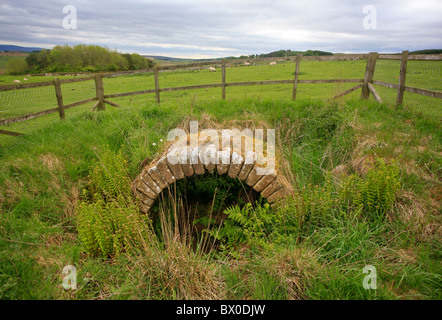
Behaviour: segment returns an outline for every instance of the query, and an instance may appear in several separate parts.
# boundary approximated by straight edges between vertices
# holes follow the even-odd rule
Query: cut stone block
[[[230,164],[231,158],[231,153],[230,148],[226,148],[226,149],[219,152],[218,153],[217,173],[220,175],[226,174],[228,172]]]
[[[282,188],[282,184],[277,180],[279,179],[276,179],[266,187],[261,193],[261,194],[263,198],[267,198],[276,191]]]
[[[141,179],[154,193],[158,195],[162,190],[155,182],[147,172],[145,172],[141,177]]]
[[[254,191],[260,192],[264,190],[276,177],[276,173],[271,174],[263,176],[260,180],[259,178],[258,182],[253,186]]]
[[[186,176],[185,175],[182,169],[180,161],[180,149],[176,148],[175,148],[171,150],[170,149],[167,151],[166,160],[168,166],[177,181],[178,180],[182,179]]]
[[[167,181],[165,180],[155,165],[147,170],[147,172],[155,183],[162,189],[166,188],[168,185]]]
[[[274,175],[274,170],[272,169],[268,169],[260,167],[259,166],[255,164],[255,165],[250,172],[246,180],[245,179],[246,184],[252,187],[263,177],[269,175]]]
[[[244,163],[238,175],[238,179],[243,180],[243,181],[246,180],[250,172],[255,165],[254,158],[255,158],[255,154],[253,151],[249,151],[246,156],[245,159]]]
[[[149,187],[144,182],[140,180],[136,186],[136,189],[141,193],[152,199],[155,199],[157,196],[157,194]]]
[[[240,172],[244,162],[244,158],[239,154],[235,152],[233,152],[231,158],[231,163],[229,167],[228,174],[229,177],[233,179],[235,179],[237,176],[239,172]]]
[[[206,170],[211,174],[215,172],[216,167],[217,155],[218,151],[215,145],[211,143],[208,143],[201,148],[201,155],[200,153],[201,158],[200,158]]]
[[[205,169],[203,164],[200,158],[201,154],[201,149],[200,147],[196,147],[192,149],[191,154],[191,162],[193,166],[194,172],[194,173],[198,175],[202,175],[205,173]]]
[[[288,194],[285,188],[282,188],[276,191],[266,198],[266,199],[268,202],[269,203],[273,203],[280,199],[281,199],[287,195],[289,195]]]
[[[181,166],[185,176],[187,177],[191,177],[194,173],[194,171],[193,167],[191,163],[191,151],[190,147],[183,147],[182,149],[181,147],[180,156]]]
[[[169,168],[167,164],[167,160],[166,157],[162,157],[158,162],[156,165],[160,173],[169,185],[175,182],[176,180],[175,176],[173,174]]]

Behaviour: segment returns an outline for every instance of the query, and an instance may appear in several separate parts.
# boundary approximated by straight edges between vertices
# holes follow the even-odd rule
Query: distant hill
[[[421,50],[409,52],[409,54],[440,54],[442,53],[442,49],[427,49],[425,50]]]
[[[147,58],[158,59],[156,60],[173,61],[177,61],[184,60],[188,61],[189,60],[194,60],[192,59],[177,58],[164,56],[145,55],[140,55]]]
[[[42,49],[43,48],[33,47],[25,47],[13,45],[0,45],[0,53],[1,51],[18,52],[26,52],[41,51]]]
[[[146,58],[148,58],[158,60],[169,62],[178,62],[186,63],[188,62],[205,61],[218,60],[222,58],[215,59],[217,58],[211,59],[202,59],[182,58],[178,58],[165,56],[145,55],[140,55]]]

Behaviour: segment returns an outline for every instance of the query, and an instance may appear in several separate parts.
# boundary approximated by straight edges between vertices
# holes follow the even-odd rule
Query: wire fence
[[[360,89],[372,82],[372,97],[395,106],[400,86],[401,64],[401,56],[391,56],[379,55],[373,66],[372,79],[366,80],[369,56],[365,54],[324,57],[291,57],[268,59],[230,60],[208,62],[172,68],[167,67],[134,72],[124,72],[79,78],[71,75],[60,77],[60,100],[57,99],[55,80],[47,81],[48,77],[30,77],[31,83],[6,86],[0,86],[0,133],[27,133],[36,127],[56,121],[62,116],[61,109],[69,107],[68,115],[89,111],[101,101],[115,106],[122,105],[132,105],[132,99],[139,101],[172,101],[183,103],[190,100],[218,100],[223,97],[229,99],[289,99],[293,98],[327,100],[336,98],[351,99],[361,96]],[[414,56],[408,59],[405,79],[403,106],[417,112],[441,119],[442,111],[441,103],[442,91],[442,55],[430,61],[418,59]],[[35,83],[43,78],[45,82]],[[0,134],[0,139],[4,139],[5,135]],[[423,89],[417,91],[413,88]]]
[[[405,81],[407,87],[419,88],[438,92],[442,92],[442,61],[408,60]],[[405,91],[404,93],[403,106],[413,111],[431,116],[438,117],[442,117],[442,102],[440,98],[432,97]],[[399,85],[399,77],[401,64],[401,60],[381,59],[377,60],[374,79],[394,84]],[[391,104],[395,103],[397,96],[397,88],[388,88],[375,85],[383,101]]]

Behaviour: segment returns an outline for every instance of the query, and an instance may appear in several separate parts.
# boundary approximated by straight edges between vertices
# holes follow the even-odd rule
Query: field
[[[227,87],[227,101],[221,101],[221,88],[215,88],[161,93],[161,105],[156,104],[154,94],[111,99],[122,107],[90,112],[91,104],[66,110],[66,119],[61,122],[55,114],[1,128],[27,133],[20,137],[2,137],[0,152],[0,299],[332,299],[441,299],[441,163],[441,113],[439,100],[407,94],[403,108],[395,109],[396,90],[376,87],[385,103],[359,100],[360,90],[332,103],[324,101],[354,84],[299,84],[296,102],[291,100],[292,84],[263,86]],[[120,179],[123,171],[132,181],[139,173],[141,164],[150,162],[161,152],[168,132],[173,128],[185,126],[192,118],[205,128],[272,128],[276,130],[277,148],[296,191],[284,209],[272,211],[259,204],[245,222],[231,221],[239,237],[234,240],[219,239],[225,245],[209,250],[200,242],[195,246],[181,231],[177,237],[175,225],[166,223],[146,235],[141,224],[134,227],[141,236],[142,247],[127,246],[119,253],[105,256],[88,254],[88,245],[81,239],[79,228],[80,201],[85,203],[84,189],[90,190],[95,170],[109,168],[109,157],[126,160],[114,163],[109,179]],[[53,86],[31,89],[0,92],[1,119],[57,107]],[[365,61],[323,62],[306,61],[300,68],[300,79],[364,78]],[[272,68],[267,65],[239,66],[227,69],[227,82],[284,79],[293,79],[294,63],[284,62]],[[426,62],[410,61],[410,75],[406,85],[442,91],[440,62]],[[167,87],[220,82],[221,72],[198,70],[160,72],[161,88]],[[105,95],[154,88],[153,73],[103,79]],[[95,89],[93,80],[62,85],[64,104],[94,97]],[[374,79],[396,83],[400,63],[392,61],[378,61]],[[63,267],[73,264],[77,271],[77,290],[63,289]],[[377,289],[364,289],[365,266],[375,266],[377,273]],[[378,197],[375,203],[360,198],[357,206],[356,195]],[[1,76],[0,85],[12,83],[13,77]],[[50,77],[31,77],[29,81],[45,81]],[[210,200],[204,208],[214,207]],[[166,214],[177,214],[173,209]]]

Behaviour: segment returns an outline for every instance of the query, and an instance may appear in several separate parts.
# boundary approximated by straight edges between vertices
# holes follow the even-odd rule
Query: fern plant
[[[396,195],[401,185],[399,178],[399,169],[395,163],[388,164],[382,159],[376,159],[372,167],[368,171],[365,177],[361,177],[353,174],[343,181],[343,185],[339,192],[340,200],[346,205],[347,210],[355,212],[356,214],[367,218],[372,221],[382,221],[386,213],[392,209],[396,198]]]
[[[246,243],[251,244],[265,245],[267,243],[266,239],[271,234],[276,223],[276,216],[272,211],[269,204],[267,203],[262,204],[262,201],[258,200],[254,207],[251,202],[241,207],[238,205],[231,206],[224,210],[224,213],[229,217],[224,220],[222,228],[216,229],[217,228],[205,231],[221,242],[224,249],[232,249],[238,247],[238,245]]]
[[[149,236],[150,228],[149,218],[140,214],[137,199],[133,198],[130,180],[128,176],[127,162],[120,151],[116,156],[110,151],[106,151],[89,175],[89,187],[83,191],[83,196],[77,210],[77,228],[80,240],[88,254],[95,256],[113,256],[132,248],[140,247]]]

